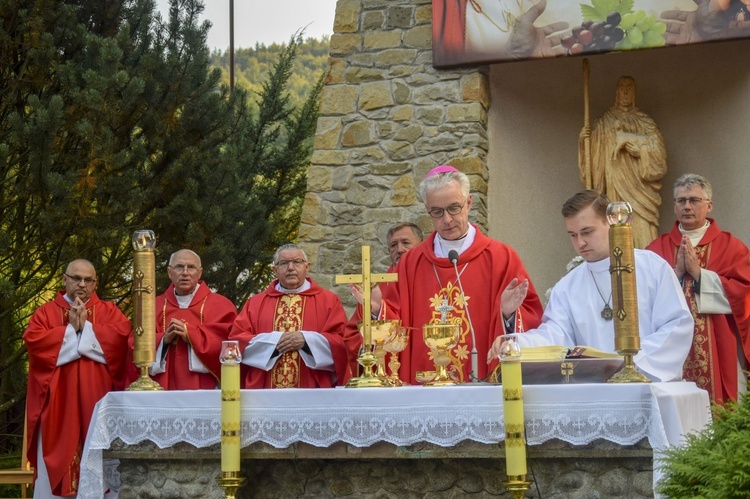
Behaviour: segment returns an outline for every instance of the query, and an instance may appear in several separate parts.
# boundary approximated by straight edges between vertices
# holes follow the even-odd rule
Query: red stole
[[[240,349],[243,351],[255,335],[275,331],[292,331],[299,330],[316,331],[326,338],[329,344],[335,365],[335,383],[333,373],[329,371],[309,369],[297,352],[282,355],[268,372],[253,367],[243,366],[245,372],[243,388],[268,388],[297,387],[301,388],[330,387],[345,384],[351,376],[349,359],[357,353],[352,350],[352,345],[357,343],[348,337],[354,333],[345,331],[346,317],[343,307],[337,295],[321,288],[310,278],[311,288],[300,293],[284,293],[277,291],[275,287],[278,281],[272,282],[265,291],[250,298],[243,307],[231,330],[230,339],[239,341]]]
[[[714,220],[709,218],[710,226],[696,248],[701,267],[716,272],[719,276],[732,310],[732,314],[698,314],[693,278],[687,273],[683,279],[683,290],[695,322],[693,342],[690,353],[684,365],[684,378],[693,381],[700,387],[707,390],[712,400],[723,405],[728,399],[737,400],[738,388],[737,360],[739,355],[744,355],[745,360],[750,366],[750,252],[742,242],[727,232],[722,232]],[[661,235],[646,248],[657,253],[674,266],[682,237],[678,222],[669,233]]]

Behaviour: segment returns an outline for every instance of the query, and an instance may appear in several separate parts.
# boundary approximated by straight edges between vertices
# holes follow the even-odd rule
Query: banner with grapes
[[[580,3],[563,0],[433,0],[433,62],[436,67],[601,53],[662,47],[750,37],[750,0],[592,0]]]

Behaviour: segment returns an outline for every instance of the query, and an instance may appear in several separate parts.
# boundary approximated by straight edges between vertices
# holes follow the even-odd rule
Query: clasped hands
[[[81,297],[76,297],[74,302],[71,306],[69,314],[69,324],[74,327],[76,333],[80,333],[82,330],[87,320],[87,310],[84,302],[79,298]]]
[[[276,350],[281,354],[282,354],[299,350],[303,348],[305,344],[304,336],[301,331],[289,331],[287,332],[283,332],[276,346]]]
[[[182,339],[187,342],[188,340],[187,338],[188,326],[186,322],[175,318],[172,318],[167,327],[164,335],[163,340],[165,344],[169,344],[176,340],[178,337]]]
[[[689,236],[683,235],[679,249],[677,253],[677,258],[675,268],[675,273],[678,279],[683,279],[686,273],[691,275],[696,282],[700,280],[701,268],[700,263],[696,251],[691,242]]]

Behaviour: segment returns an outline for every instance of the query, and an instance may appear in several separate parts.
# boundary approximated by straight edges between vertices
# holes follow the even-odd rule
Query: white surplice
[[[652,379],[659,381],[668,381],[681,378],[683,364],[691,348],[693,329],[693,319],[685,301],[678,281],[669,265],[660,257],[652,252],[636,249],[635,254],[640,341],[641,351],[633,358],[637,367]],[[597,262],[584,262],[569,273],[554,286],[540,326],[518,336],[521,347],[552,345],[575,346],[587,346],[608,352],[614,352],[614,321],[602,318],[601,313],[606,300],[613,309],[609,268],[610,263],[608,258]]]

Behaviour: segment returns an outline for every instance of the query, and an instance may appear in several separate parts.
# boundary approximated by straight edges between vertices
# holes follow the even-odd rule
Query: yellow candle
[[[504,400],[503,404],[505,427],[505,447],[507,476],[518,477],[527,473],[525,441],[525,427],[523,406],[521,364],[520,360],[503,360],[501,366],[503,396]]]
[[[238,364],[230,363],[221,365],[221,395],[222,399],[221,406],[221,472],[240,472],[240,411],[241,407],[240,398],[240,368]]]

